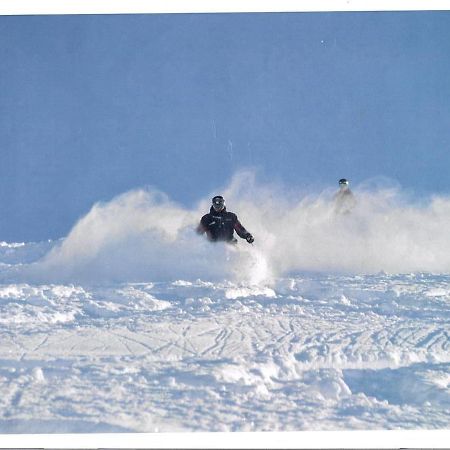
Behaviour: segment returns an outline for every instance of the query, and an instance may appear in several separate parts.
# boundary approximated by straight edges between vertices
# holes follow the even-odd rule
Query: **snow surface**
[[[394,206],[368,224],[364,210],[346,218],[329,218],[327,201],[319,199],[285,211],[290,217],[269,217],[268,209],[263,211],[273,228],[268,230],[250,203],[243,222],[257,237],[253,247],[241,240],[236,248],[209,244],[191,230],[206,204],[199,205],[198,211],[186,211],[151,192],[137,191],[97,206],[73,228],[66,240],[40,243],[0,243],[0,433],[9,433],[340,430],[441,429],[450,426],[450,275],[443,270],[450,256],[445,229],[436,234],[435,224],[416,226],[414,217],[435,208],[434,219],[442,222],[450,206],[442,200],[444,206],[408,207],[406,215]],[[351,232],[355,242],[363,241],[373,254],[350,248],[341,259],[341,273],[323,270],[322,263],[337,270],[338,261],[329,256],[350,243]],[[422,248],[440,248],[442,259],[428,255],[423,267],[415,254]],[[389,220],[396,233],[382,235],[382,220]],[[386,262],[398,269],[397,274],[377,271]],[[342,233],[335,245],[324,230]],[[415,241],[410,257],[401,257],[404,247]],[[296,232],[286,224],[295,223],[301,245],[292,238]],[[236,211],[246,211],[245,205],[236,203]],[[383,255],[376,244],[391,253]],[[309,258],[313,270],[306,271]],[[311,255],[316,244],[316,259]]]

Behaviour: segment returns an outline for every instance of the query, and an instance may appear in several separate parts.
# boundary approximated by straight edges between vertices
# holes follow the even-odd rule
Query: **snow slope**
[[[236,431],[444,429],[450,426],[450,274],[425,270],[397,274],[364,270],[352,273],[345,269],[359,262],[344,257],[342,272],[302,270],[289,262],[297,260],[285,242],[285,269],[277,271],[279,257],[266,229],[254,234],[269,237],[250,246],[241,240],[236,248],[206,243],[189,229],[200,211],[182,212],[165,200],[156,205],[140,192],[97,206],[77,224],[66,239],[50,243],[0,244],[0,433]],[[444,233],[437,244],[418,236],[419,228],[403,228],[405,239],[416,235],[416,245],[445,246]],[[369,246],[374,243],[362,215],[351,217],[364,232]],[[326,225],[319,222],[322,203],[316,201],[306,213],[316,210],[316,232]],[[400,264],[399,252],[391,240],[392,265]],[[317,265],[328,254],[317,244]],[[386,217],[393,223],[397,212],[389,210]],[[406,267],[419,261],[413,254]],[[446,263],[429,259],[434,265]]]
[[[270,287],[254,287],[232,282],[213,283],[198,280],[167,282],[121,283],[100,286],[73,284],[1,284],[0,289],[0,327],[2,344],[0,350],[0,431],[4,433],[197,431],[257,431],[356,429],[425,429],[448,428],[450,421],[450,276],[421,274],[401,275],[334,276],[305,274],[294,278],[277,279]]]

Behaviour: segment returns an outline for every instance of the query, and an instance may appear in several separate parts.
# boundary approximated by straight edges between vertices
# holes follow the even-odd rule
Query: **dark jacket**
[[[215,211],[213,207],[211,207],[210,212],[202,217],[200,223],[197,228],[197,232],[200,234],[206,233],[209,240],[214,241],[218,241],[235,242],[234,231],[236,231],[239,236],[245,240],[250,233],[242,226],[235,213],[226,211],[226,208],[219,212]]]

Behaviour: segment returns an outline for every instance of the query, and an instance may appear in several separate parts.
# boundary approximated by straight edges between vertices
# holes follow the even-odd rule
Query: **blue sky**
[[[450,12],[212,14],[73,16],[0,16],[0,202],[0,240],[38,240],[65,236],[78,218],[85,214],[96,201],[105,200],[130,189],[147,185],[158,187],[173,199],[189,207],[218,187],[226,185],[233,173],[242,168],[255,167],[264,181],[282,181],[288,186],[316,189],[335,185],[338,178],[347,177],[356,184],[376,176],[390,177],[418,196],[450,192],[450,53]]]

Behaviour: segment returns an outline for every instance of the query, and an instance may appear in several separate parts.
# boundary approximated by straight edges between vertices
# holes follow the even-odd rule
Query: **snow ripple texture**
[[[419,273],[400,275],[305,275],[273,279],[268,285],[226,281],[178,280],[174,281],[95,284],[11,282],[13,263],[22,258],[29,261],[46,253],[48,244],[2,244],[4,271],[10,279],[0,285],[0,433],[21,433],[200,431],[271,431],[359,429],[426,429],[449,428],[450,421],[450,276]]]

